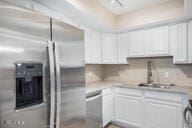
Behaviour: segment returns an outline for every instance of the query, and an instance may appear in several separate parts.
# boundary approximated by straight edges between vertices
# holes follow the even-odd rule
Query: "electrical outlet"
[[[165,72],[164,75],[165,78],[169,78],[169,72]]]

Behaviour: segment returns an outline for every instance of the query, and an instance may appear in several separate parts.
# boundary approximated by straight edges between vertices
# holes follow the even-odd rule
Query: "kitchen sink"
[[[146,87],[159,88],[166,89],[170,89],[171,86],[170,85],[162,84],[148,84],[142,83],[144,84],[140,84],[137,86]]]

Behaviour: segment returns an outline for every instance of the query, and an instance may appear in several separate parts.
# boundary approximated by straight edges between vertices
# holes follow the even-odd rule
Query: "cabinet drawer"
[[[147,98],[161,100],[169,101],[174,102],[182,102],[182,94],[169,93],[163,92],[148,91],[145,92],[145,97]]]
[[[142,90],[133,89],[125,88],[121,87],[123,88],[119,87],[118,87],[114,88],[115,95],[116,94],[125,95],[136,96],[140,96],[138,97],[142,96]]]

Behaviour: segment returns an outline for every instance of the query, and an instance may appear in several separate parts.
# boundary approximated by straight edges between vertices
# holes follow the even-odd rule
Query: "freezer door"
[[[13,5],[0,1],[0,128],[49,128],[50,116],[50,89],[49,82],[50,78],[48,58],[47,49],[47,41],[49,38],[49,17],[43,16],[39,14],[23,9],[17,7]],[[42,103],[29,106],[18,109],[16,107],[16,87],[15,62],[40,63],[43,65],[42,75],[43,83],[43,101]],[[25,81],[27,82],[31,80],[31,77],[26,77]],[[26,94],[28,92],[27,90],[23,91],[21,87],[21,91]],[[27,67],[31,68],[32,66]]]
[[[86,112],[85,97],[86,99],[85,92],[85,84],[84,61],[84,32],[74,27],[57,20],[53,19],[53,34],[52,32],[54,43],[55,41],[55,49],[57,76],[61,76],[56,78],[57,82],[56,89],[57,87],[56,93],[57,91],[56,97],[57,95],[57,115],[58,113],[56,127],[59,128],[86,128]]]

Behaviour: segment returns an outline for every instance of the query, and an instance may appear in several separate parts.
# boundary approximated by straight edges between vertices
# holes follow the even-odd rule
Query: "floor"
[[[110,125],[107,127],[105,128],[123,128],[115,125],[114,125]]]

